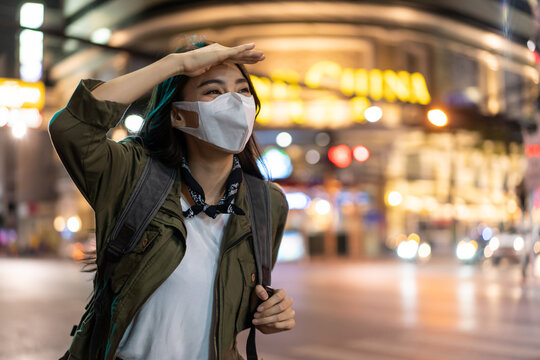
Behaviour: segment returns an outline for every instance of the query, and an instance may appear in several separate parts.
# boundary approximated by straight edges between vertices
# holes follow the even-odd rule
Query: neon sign
[[[305,90],[299,84],[300,76],[296,71],[289,69],[280,69],[273,72],[269,78],[252,76],[252,80],[262,104],[261,111],[257,120],[261,124],[271,124],[277,126],[288,125],[292,123],[305,124],[317,127],[338,127],[351,121],[362,122],[366,120],[364,112],[371,106],[371,101],[402,102],[424,105],[431,103],[431,97],[424,76],[419,73],[411,73],[404,71],[396,72],[392,70],[342,68],[339,64],[331,61],[321,61],[316,63],[307,70],[304,81],[308,88],[316,90],[335,90],[351,99],[346,100],[336,94],[327,94],[306,100],[305,96],[301,96]]]

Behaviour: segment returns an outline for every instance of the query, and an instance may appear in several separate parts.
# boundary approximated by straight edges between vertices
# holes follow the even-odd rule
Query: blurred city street
[[[57,360],[70,347],[72,326],[79,323],[91,294],[93,274],[81,272],[81,262],[102,245],[99,261],[119,261],[106,290],[91,310],[105,308],[118,326],[98,325],[77,332],[70,360],[95,349],[93,359],[113,360],[115,353],[136,360],[206,360],[201,338],[211,336],[216,360],[233,350],[232,338],[247,320],[250,286],[268,274],[259,254],[269,253],[277,257],[272,286],[286,289],[294,301],[296,326],[291,332],[258,336],[258,350],[264,360],[350,360],[354,359],[499,360],[540,359],[540,0],[433,1],[429,0],[328,1],[14,0],[0,3],[0,360]],[[214,230],[235,266],[220,261],[217,245],[191,261],[203,270],[173,273],[190,280],[161,296],[170,303],[155,308],[172,327],[154,317],[139,327],[152,335],[127,333],[127,349],[115,349],[116,335],[162,281],[194,234],[211,241],[199,228],[191,228],[186,219],[227,212],[232,221]],[[240,172],[273,182],[282,190],[285,200],[272,191],[269,217]],[[173,187],[155,186],[145,163],[167,168]],[[216,258],[216,274],[224,274],[211,294],[212,273],[203,261]],[[237,336],[238,348],[245,357],[246,330]],[[272,236],[274,252],[256,250]],[[194,341],[174,332],[177,323]],[[175,306],[193,317],[173,316]],[[201,311],[193,311],[183,303],[201,304]],[[165,188],[159,203],[149,199]],[[202,301],[178,300],[178,293]],[[293,320],[281,318],[283,326],[292,326]],[[186,210],[181,197],[193,207]],[[153,330],[156,323],[165,336]],[[284,305],[283,314],[294,314]]]
[[[286,289],[295,301],[297,327],[291,332],[273,335],[258,335],[259,350],[265,360],[284,359],[325,359],[332,360],[369,359],[540,359],[540,284],[532,282],[522,284],[519,267],[503,263],[496,267],[489,265],[462,265],[450,260],[433,260],[423,265],[388,260],[364,262],[334,262],[330,261],[293,264],[279,264],[274,272],[274,286]],[[90,290],[90,275],[79,272],[81,266],[70,261],[34,259],[1,259],[0,264],[0,359],[13,360],[56,359],[67,349],[71,339],[69,335],[72,325],[78,321]],[[239,347],[243,352],[247,331],[239,335]]]

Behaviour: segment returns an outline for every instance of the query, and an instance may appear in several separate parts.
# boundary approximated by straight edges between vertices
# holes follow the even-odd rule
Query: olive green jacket
[[[49,125],[49,132],[55,148],[63,164],[76,185],[95,212],[98,274],[101,266],[109,235],[117,218],[131,194],[148,158],[143,147],[131,138],[116,142],[106,138],[107,131],[117,125],[127,107],[123,104],[95,99],[90,92],[102,83],[95,80],[82,80],[66,107],[55,114]],[[115,358],[117,348],[127,327],[149,297],[168,277],[180,263],[186,251],[186,230],[180,204],[181,188],[181,179],[178,175],[164,203],[132,252],[126,255],[120,260],[104,293],[105,301],[99,302],[107,314],[107,325],[98,330],[98,359],[109,360]],[[247,203],[246,190],[242,183],[234,201],[245,212],[246,216],[232,215],[227,224],[219,256],[214,291],[214,306],[210,350],[210,359],[236,359],[240,357],[236,348],[236,334],[250,326],[253,307],[252,295],[257,277],[252,245],[249,208]],[[89,344],[95,320],[92,297],[75,333],[71,346],[62,359],[89,360]],[[273,265],[275,263],[288,211],[288,206],[282,191],[274,184],[267,182],[271,193],[273,244]],[[94,292],[100,290],[94,279]]]

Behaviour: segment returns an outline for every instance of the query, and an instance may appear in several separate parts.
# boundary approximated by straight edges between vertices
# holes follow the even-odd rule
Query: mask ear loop
[[[247,97],[248,99],[241,98],[243,107],[244,107],[244,113],[246,117],[246,121],[248,122],[248,127],[249,129],[248,133],[246,133],[246,138],[244,138],[242,143],[244,144],[241,151],[243,151],[247,145],[253,133],[254,126],[256,115],[256,107],[255,102],[253,96],[249,97]],[[248,119],[247,116],[248,115],[246,111],[246,101],[250,101],[249,102],[250,109],[252,106],[254,111],[253,114],[253,119]],[[246,97],[245,96],[241,94],[237,95]],[[249,126],[250,122],[252,126]]]

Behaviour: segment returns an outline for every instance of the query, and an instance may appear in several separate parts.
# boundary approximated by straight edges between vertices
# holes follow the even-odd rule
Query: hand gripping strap
[[[271,208],[269,191],[267,186],[264,181],[250,175],[244,173],[244,177],[247,187],[249,212],[250,216],[254,252],[258,276],[258,283],[266,287],[271,284],[272,246]],[[252,324],[246,346],[247,360],[258,360],[255,339],[256,329]]]

